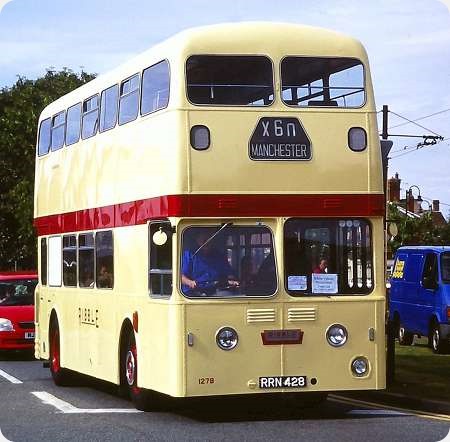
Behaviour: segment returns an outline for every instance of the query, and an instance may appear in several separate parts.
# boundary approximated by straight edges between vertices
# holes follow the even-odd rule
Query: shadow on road
[[[34,355],[34,351],[28,350],[10,350],[4,351],[6,350],[0,350],[0,361],[33,361],[35,360]]]

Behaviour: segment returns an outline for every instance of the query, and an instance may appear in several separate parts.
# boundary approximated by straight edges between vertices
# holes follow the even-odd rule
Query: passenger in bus
[[[323,258],[320,261],[318,266],[317,266],[313,269],[313,273],[327,273],[328,271],[328,264],[327,259]]]
[[[99,272],[97,278],[97,286],[100,288],[112,288],[113,284],[113,277],[112,273],[108,270],[108,266],[106,264],[102,264],[99,270]]]
[[[185,250],[182,259],[182,289],[185,294],[190,295],[200,294],[207,295],[213,295],[216,291],[216,289],[224,286],[233,287],[239,287],[240,283],[234,275],[234,271],[229,264],[224,254],[219,251],[212,246],[211,235],[206,231],[202,231],[196,234],[195,240],[195,245],[194,250]]]

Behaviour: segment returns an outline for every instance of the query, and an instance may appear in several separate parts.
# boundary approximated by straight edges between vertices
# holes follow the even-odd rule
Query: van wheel
[[[402,324],[401,323],[398,329],[398,340],[400,345],[405,346],[409,346],[413,343],[413,339],[414,335],[411,333],[406,331]]]
[[[434,321],[430,329],[429,344],[433,352],[437,354],[443,354],[449,352],[449,343],[441,338],[440,329],[439,324]]]
[[[53,319],[50,325],[50,368],[51,374],[55,384],[59,386],[66,386],[70,384],[70,373],[65,369],[61,367],[60,348],[60,340],[59,325],[57,319]]]
[[[142,388],[138,386],[138,356],[136,343],[134,333],[130,331],[127,337],[123,354],[121,367],[122,373],[122,378],[128,391],[128,394],[136,408],[139,410],[146,411],[150,409],[152,404],[152,399],[150,391]]]

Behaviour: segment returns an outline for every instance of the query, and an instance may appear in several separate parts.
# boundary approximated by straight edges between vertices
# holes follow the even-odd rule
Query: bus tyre
[[[134,333],[130,331],[126,341],[122,364],[123,377],[128,394],[136,408],[139,410],[146,411],[150,409],[151,403],[151,396],[149,391],[138,386],[137,382],[138,368],[138,359],[137,348]]]
[[[51,323],[50,328],[50,368],[51,374],[55,384],[59,386],[66,386],[70,384],[69,374],[68,370],[61,367],[60,346],[60,335],[58,322],[55,318]]]
[[[440,329],[439,325],[435,320],[430,329],[429,344],[433,352],[437,354],[443,354],[448,353],[449,349],[449,343],[441,338]]]
[[[406,331],[402,324],[400,324],[398,330],[398,340],[400,345],[405,346],[409,346],[413,343],[413,339],[414,335],[411,333]]]

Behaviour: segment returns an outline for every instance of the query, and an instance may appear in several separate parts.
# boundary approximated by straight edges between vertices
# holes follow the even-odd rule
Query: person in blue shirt
[[[195,239],[196,245],[193,250],[184,250],[182,258],[182,289],[185,294],[190,295],[200,294],[209,295],[214,294],[218,286],[239,287],[239,282],[233,275],[233,270],[229,264],[224,254],[212,247],[214,240],[208,241],[212,236],[207,231],[199,231],[196,235]]]

